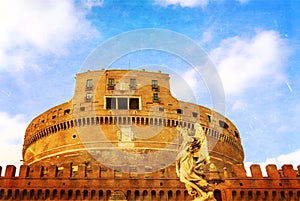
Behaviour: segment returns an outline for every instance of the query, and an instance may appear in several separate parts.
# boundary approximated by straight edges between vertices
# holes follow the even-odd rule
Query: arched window
[[[81,199],[80,190],[76,190],[75,198],[76,200],[80,200]]]
[[[145,190],[143,192],[143,200],[149,200],[148,197],[148,192],[149,191]]]
[[[214,196],[217,201],[222,201],[222,197],[221,192],[219,189],[215,189],[217,190],[214,190]]]
[[[54,189],[52,193],[52,196],[53,200],[57,200],[58,198],[58,194],[56,189]]]
[[[70,190],[68,192],[68,200],[74,199],[73,198],[73,192],[74,191]]]
[[[88,190],[84,190],[83,193],[83,198],[84,200],[88,200],[89,199],[88,196]]]
[[[291,191],[289,191],[289,199],[292,200],[293,196],[293,192]]]
[[[256,191],[256,198],[258,201],[261,197],[261,195],[260,191]]]
[[[132,200],[132,198],[131,191],[129,190],[127,190],[126,196],[127,200]]]
[[[134,200],[138,200],[140,195],[138,190],[135,190],[134,195]]]
[[[173,198],[173,193],[170,189],[168,192],[168,200],[174,199]]]
[[[60,193],[60,199],[63,200],[65,199],[65,190],[61,190]]]
[[[37,196],[38,200],[43,200],[44,198],[43,197],[43,193],[41,189],[38,190],[38,195]]]
[[[276,191],[272,191],[272,199],[275,200],[276,200],[277,196],[277,192]]]
[[[164,200],[164,191],[162,189],[159,193],[159,196],[160,200]]]
[[[240,198],[242,201],[245,197],[245,193],[246,192],[242,191],[240,193]]]
[[[235,192],[237,191],[232,191],[232,200],[236,200],[237,193]]]
[[[46,189],[45,194],[45,198],[46,200],[50,200],[50,190],[48,189]]]
[[[15,199],[19,200],[20,198],[20,193],[19,189],[16,189],[15,192],[15,197],[14,195]]]
[[[188,200],[189,199],[189,195],[187,190],[185,190],[184,193],[184,200]]]
[[[283,200],[285,200],[285,192],[283,191],[280,192],[281,198]]]
[[[144,125],[146,123],[144,121],[144,117],[141,117],[141,124]]]
[[[182,198],[180,198],[181,194],[180,190],[177,190],[176,193],[176,201],[178,201]]]
[[[7,198],[9,201],[12,197],[12,189],[8,189],[7,194]]]
[[[34,196],[34,190],[32,188],[30,191],[30,199],[35,199]]]
[[[27,195],[27,191],[25,188],[22,192],[21,200],[25,200],[28,199]],[[0,200],[1,198],[1,190],[0,192]]]
[[[106,192],[106,198],[108,201],[111,196],[111,192],[112,191],[108,190]]]
[[[156,191],[152,190],[151,193],[151,200],[156,200]]]
[[[95,189],[94,191],[93,189],[91,192],[91,200],[97,200],[96,193]]]
[[[103,190],[99,190],[98,194],[99,198],[99,200],[102,200],[103,198]]]

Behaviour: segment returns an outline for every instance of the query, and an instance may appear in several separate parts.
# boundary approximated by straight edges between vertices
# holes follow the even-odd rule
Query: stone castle
[[[184,184],[180,182],[176,174],[175,163],[179,149],[184,141],[181,132],[185,132],[188,136],[194,136],[196,132],[196,125],[200,124],[206,136],[210,161],[214,164],[214,168],[209,168],[204,170],[208,181],[212,186],[215,199],[219,201],[248,200],[300,200],[300,165],[296,171],[292,165],[284,165],[279,171],[275,165],[268,165],[266,169],[268,176],[263,176],[259,165],[251,165],[251,177],[247,176],[243,165],[244,155],[239,132],[232,122],[222,115],[208,108],[179,100],[173,97],[170,91],[169,75],[161,72],[150,72],[143,70],[96,70],[77,74],[75,91],[73,98],[69,101],[52,108],[33,119],[26,131],[23,148],[23,163],[16,177],[16,166],[7,166],[3,174],[0,166],[0,200],[132,200],[162,200],[175,201],[192,200],[186,189]]]

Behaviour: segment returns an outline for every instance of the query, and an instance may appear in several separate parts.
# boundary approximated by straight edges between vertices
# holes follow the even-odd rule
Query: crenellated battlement
[[[247,176],[245,168],[243,164],[238,164],[240,165],[234,165],[233,171],[232,174],[232,178],[245,178],[250,179],[269,178],[279,179],[282,178],[300,178],[300,164],[297,168],[297,170],[295,170],[291,164],[286,164],[281,167],[281,169],[277,169],[277,167],[275,164],[271,164],[267,165],[265,169],[267,174],[267,176],[263,176],[262,170],[259,164],[252,164],[250,167],[251,177]]]
[[[114,170],[101,165],[94,165],[90,166],[85,164],[80,164],[76,165],[68,164],[59,167],[55,165],[47,166],[43,166],[36,164],[31,166],[23,165],[20,166],[18,175],[16,174],[17,168],[13,165],[7,165],[5,169],[0,166],[0,179],[3,178],[88,178],[92,179],[99,178],[105,179],[120,178],[156,178],[154,179],[162,178],[177,179],[176,171],[174,165],[172,165],[157,171],[152,171],[152,167],[138,167],[145,169],[143,174],[138,173],[136,168],[132,168],[124,166]],[[280,170],[275,164],[270,164],[266,166],[267,175],[263,176],[260,165],[254,164],[250,166],[251,176],[247,176],[245,168],[243,164],[233,165],[233,171],[229,172],[225,169],[221,176],[219,171],[220,178],[224,180],[234,180],[238,179],[243,180],[245,179],[250,180],[265,179],[269,181],[271,179],[300,179],[300,164],[296,171],[291,164],[284,164]]]
[[[7,165],[3,175],[2,171],[2,167],[0,165],[0,179],[11,178],[48,178],[56,178],[60,179],[62,178],[67,179],[71,178],[84,179],[82,178],[91,179],[95,179],[99,178],[103,179],[124,178],[128,179],[132,178],[149,179],[153,178],[157,179],[162,178],[177,179],[176,171],[175,170],[175,166],[169,166],[154,172],[152,172],[152,168],[148,167],[144,167],[145,169],[145,173],[139,174],[136,169],[130,170],[130,167],[122,167],[117,170],[110,169],[104,166],[98,165],[87,166],[86,164],[81,164],[77,165],[67,164],[59,167],[55,165],[47,166],[42,166],[37,164],[30,166],[24,165],[20,165],[18,177],[16,173],[17,169],[14,165]]]
[[[10,165],[6,166],[5,172],[0,166],[0,200],[28,199],[33,200],[41,200],[45,199],[60,200],[80,200],[84,199],[93,200],[108,200],[113,197],[124,196],[130,200],[191,200],[185,188],[184,184],[180,182],[176,174],[175,166],[172,165],[151,173],[151,168],[147,167],[149,171],[143,174],[139,174],[133,170],[126,169],[129,172],[122,172],[122,169],[114,170],[108,168],[100,165],[92,165],[82,164],[76,165],[68,164],[60,167],[54,165],[48,166],[34,165],[30,166],[24,165],[20,166],[18,176],[16,176],[17,167]],[[210,172],[207,176],[221,176],[216,180],[211,180],[213,183],[214,192],[220,195],[225,200],[272,200],[296,200],[300,198],[300,164],[295,171],[292,165],[284,165],[278,170],[275,164],[271,164],[266,167],[267,176],[263,176],[262,171],[259,165],[255,164],[250,166],[251,176],[247,176],[244,165],[240,165],[234,165],[232,173],[224,170],[224,173],[216,172]]]

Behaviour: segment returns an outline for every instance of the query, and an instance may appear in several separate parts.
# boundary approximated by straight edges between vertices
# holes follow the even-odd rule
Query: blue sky
[[[226,116],[239,128],[245,153],[245,164],[259,163],[263,166],[267,163],[276,163],[280,168],[283,163],[292,163],[295,167],[300,164],[299,124],[300,114],[300,21],[300,1],[282,0],[266,1],[260,0],[166,0],[132,1],[84,0],[80,1],[58,0],[47,1],[29,0],[25,2],[14,0],[0,1],[0,161],[2,165],[11,164],[20,164],[22,143],[26,126],[35,116],[56,105],[67,101],[72,97],[75,81],[74,77],[89,54],[102,43],[119,34],[137,29],[152,28],[167,29],[183,35],[191,39],[207,53],[218,71],[222,81],[226,98]],[[211,107],[211,101],[205,84],[189,65],[176,56],[156,51],[141,51],[123,57],[112,66],[118,68],[138,68],[150,66],[157,66],[174,72],[184,80],[188,90],[180,88],[173,79],[173,91],[177,97]],[[188,97],[183,91],[192,91],[192,97]]]

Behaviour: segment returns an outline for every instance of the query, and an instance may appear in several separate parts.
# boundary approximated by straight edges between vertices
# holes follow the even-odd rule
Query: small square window
[[[87,94],[86,92],[86,101],[91,101],[92,99],[92,93],[88,92]]]
[[[85,107],[80,107],[80,111],[85,111]]]
[[[194,112],[192,112],[192,116],[194,117],[198,117],[198,113]]]

